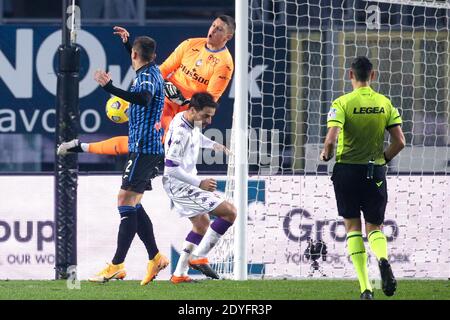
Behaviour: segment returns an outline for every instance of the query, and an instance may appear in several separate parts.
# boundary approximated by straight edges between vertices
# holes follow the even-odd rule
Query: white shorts
[[[219,206],[225,200],[219,195],[210,191],[206,191],[192,185],[185,183],[173,178],[163,177],[163,186],[171,201],[176,212],[178,213],[180,217],[186,217],[188,218],[211,212]]]

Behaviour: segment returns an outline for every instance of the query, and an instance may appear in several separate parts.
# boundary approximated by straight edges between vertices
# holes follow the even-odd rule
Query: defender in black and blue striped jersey
[[[118,196],[118,209],[122,219],[119,228],[117,249],[111,264],[94,277],[89,281],[102,282],[117,278],[125,277],[124,261],[136,232],[143,241],[149,255],[149,262],[147,268],[147,273],[140,285],[146,285],[155,278],[159,271],[168,266],[169,260],[163,255],[159,253],[154,237],[152,224],[148,216],[141,217],[140,211],[140,201],[144,192],[148,187],[149,182],[155,175],[155,168],[164,161],[164,149],[161,141],[162,133],[160,122],[164,101],[164,82],[158,67],[154,62],[155,56],[156,42],[148,37],[139,37],[134,41],[131,53],[132,68],[136,71],[136,77],[129,92],[113,87],[110,75],[103,71],[98,70],[95,74],[95,80],[108,92],[130,102],[129,113],[129,142],[128,146],[129,152],[127,161],[123,172],[121,189]]]
[[[164,150],[161,140],[162,132],[160,122],[162,111],[164,104],[164,81],[158,67],[155,63],[151,62],[137,70],[137,75],[129,91],[138,93],[141,92],[149,92],[152,98],[149,105],[142,105],[135,103],[131,103],[129,111],[129,152],[149,154],[163,154]]]

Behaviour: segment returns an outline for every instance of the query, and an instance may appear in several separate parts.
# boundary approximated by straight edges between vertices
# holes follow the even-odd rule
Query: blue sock
[[[141,204],[136,205],[137,213],[137,234],[144,244],[147,250],[148,255],[150,261],[154,258],[159,251],[156,243],[153,230],[153,226],[150,218]]]
[[[137,219],[136,208],[131,206],[119,206],[118,208],[121,218],[118,235],[117,245],[117,249],[114,257],[112,263],[116,265],[124,262],[125,258],[137,231]]]

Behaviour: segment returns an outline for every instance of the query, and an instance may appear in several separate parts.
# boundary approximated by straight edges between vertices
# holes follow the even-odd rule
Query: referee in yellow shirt
[[[353,91],[338,98],[333,102],[329,112],[327,121],[328,131],[320,157],[321,161],[329,161],[333,156],[335,145],[337,140],[336,162],[331,178],[333,182],[339,215],[343,217],[347,235],[347,248],[357,274],[361,291],[361,299],[373,299],[373,291],[368,277],[367,258],[362,233],[361,210],[364,216],[366,232],[370,248],[377,258],[381,275],[383,292],[388,296],[392,296],[396,289],[397,284],[388,260],[387,245],[387,240],[381,229],[383,223],[387,201],[386,171],[384,166],[397,155],[405,146],[405,140],[401,127],[402,120],[397,109],[393,107],[389,99],[373,90],[370,86],[370,82],[375,76],[372,63],[365,57],[361,56],[354,59],[349,73],[353,88]],[[384,151],[384,134],[386,129],[389,133],[392,141]]]

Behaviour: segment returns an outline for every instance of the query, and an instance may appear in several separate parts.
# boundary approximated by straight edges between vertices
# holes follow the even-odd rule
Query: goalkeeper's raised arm
[[[183,41],[159,67],[162,75],[165,80],[165,97],[163,113],[161,119],[161,125],[166,134],[170,123],[177,113],[187,110],[191,96],[197,92],[209,92],[217,102],[230,83],[234,68],[233,60],[226,45],[233,37],[235,29],[235,20],[231,17],[224,14],[215,19],[209,29],[206,38],[193,38]],[[99,142],[86,144],[83,149],[77,148],[78,152],[115,155],[127,152],[128,141],[126,135]],[[125,28],[117,26],[114,29],[114,34],[120,37],[125,46],[129,46],[130,33]]]
[[[233,37],[235,29],[235,24],[234,19],[228,16],[219,16],[212,24],[208,31],[206,38],[193,38],[183,41],[165,61],[160,67],[161,73],[164,79],[169,81],[178,89],[181,96],[189,100],[195,92],[209,92],[217,102],[230,82],[234,67],[232,58],[226,44]],[[184,100],[178,99],[178,95],[174,95],[174,99],[167,98],[161,121],[163,128],[167,129],[174,116],[179,112],[187,110],[188,106],[183,104]]]

